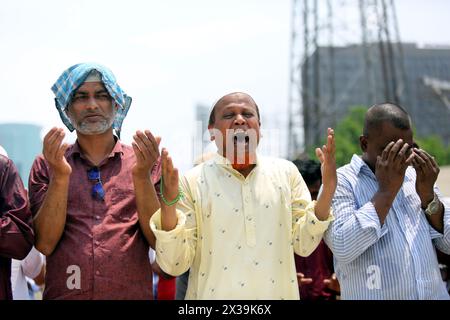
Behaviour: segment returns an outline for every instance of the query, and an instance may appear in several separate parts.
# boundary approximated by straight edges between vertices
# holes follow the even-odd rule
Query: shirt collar
[[[232,165],[228,158],[224,157],[218,153],[216,153],[213,158],[213,162],[221,166],[232,168]],[[257,167],[259,163],[260,164],[259,156],[260,155],[256,154],[256,165]]]
[[[237,176],[242,176],[242,174],[238,171],[233,168],[231,163],[229,160],[218,153],[216,153],[212,160],[217,166],[222,168],[228,171],[234,175]],[[247,178],[255,172],[259,167],[261,163],[260,161],[260,157],[257,153],[256,156],[256,165],[247,177]]]
[[[114,135],[115,143],[115,144],[111,152],[108,156],[108,158],[112,158],[113,157],[117,154],[123,155],[123,148],[120,140],[115,136]],[[76,140],[76,141],[69,150],[67,154],[67,157],[73,157],[74,154],[78,154],[81,158],[84,158],[83,153],[79,145],[78,140]]]
[[[370,171],[372,172],[369,166],[362,160],[361,156],[354,154],[352,157],[350,164],[351,168],[358,174],[362,169],[364,167],[365,167]]]

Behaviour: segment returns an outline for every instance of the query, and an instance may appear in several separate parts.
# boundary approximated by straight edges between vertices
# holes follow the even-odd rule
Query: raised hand
[[[335,145],[334,130],[328,127],[327,134],[327,144],[322,146],[322,148],[316,148],[316,155],[321,163],[322,182],[324,190],[334,193],[337,185],[336,163],[335,156]]]
[[[421,149],[414,148],[413,150],[414,156],[412,162],[412,164],[416,171],[416,190],[422,202],[422,206],[425,206],[433,199],[434,195],[434,185],[438,177],[440,171],[439,167],[434,158],[425,151]]]
[[[134,141],[133,140],[132,145],[135,155],[136,159],[136,163],[132,170],[134,174],[139,174],[147,177],[150,173],[150,171],[156,162],[160,155],[159,150],[159,146],[161,139],[160,137],[154,137],[149,130],[145,130],[145,132],[140,131],[136,131],[136,133],[133,137]]]
[[[162,168],[163,184],[162,188],[163,192],[163,195],[166,200],[170,202],[174,200],[178,196],[179,188],[179,180],[178,169],[173,166],[172,158],[169,155],[168,151],[164,147],[162,150]]]
[[[43,154],[53,172],[54,175],[59,176],[67,176],[71,174],[72,170],[64,155],[69,145],[66,143],[62,143],[65,136],[65,133],[63,129],[54,127],[45,135],[43,142]]]
[[[386,146],[381,155],[377,157],[375,173],[379,186],[380,192],[387,192],[392,195],[395,196],[401,187],[403,183],[405,172],[409,164],[411,163],[414,157],[413,153],[409,154],[410,146],[401,139],[400,139],[395,142],[391,142]]]
[[[315,214],[318,219],[323,221],[327,219],[329,215],[332,200],[337,184],[337,180],[335,156],[335,147],[334,132],[332,128],[328,128],[327,133],[327,144],[320,148],[316,148],[316,154],[321,163],[322,183],[322,190],[317,199],[317,202],[315,208]]]

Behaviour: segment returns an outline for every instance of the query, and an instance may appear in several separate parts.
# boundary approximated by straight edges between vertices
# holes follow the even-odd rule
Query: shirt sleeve
[[[0,182],[0,256],[7,258],[11,258],[20,260],[24,258],[31,249],[34,242],[34,235],[32,227],[32,221],[26,192],[21,179],[15,166],[10,159],[2,158],[1,163]]]
[[[162,270],[166,273],[173,276],[177,276],[182,274],[188,270],[193,262],[196,250],[197,240],[197,229],[195,209],[193,198],[185,178],[181,178],[180,183],[181,189],[185,195],[177,204],[177,225],[173,230],[169,231],[162,230],[161,225],[161,209],[157,210],[150,220],[150,227],[155,235],[156,239],[155,252],[156,250],[156,261]]]
[[[382,226],[373,203],[369,201],[359,208],[358,208],[353,190],[349,182],[343,174],[338,174],[338,185],[332,203],[333,211],[335,214],[335,219],[325,234],[325,240],[332,251],[336,259],[345,264],[349,263],[356,259],[388,232],[386,224]]]
[[[444,201],[443,201],[439,191],[435,186],[435,191],[444,207],[443,225],[444,227],[443,233],[440,233],[434,229],[431,225],[429,225],[431,238],[433,239],[434,243],[439,250],[447,254],[450,254],[450,205]]]
[[[26,258],[21,261],[21,265],[24,275],[32,279],[36,278],[40,273],[43,267],[44,267],[45,261],[44,255],[37,250],[37,249],[33,247],[32,249],[26,257]]]
[[[310,255],[317,247],[322,239],[324,233],[327,229],[334,217],[331,211],[327,219],[322,221],[317,218],[315,214],[315,209],[316,201],[311,201],[311,197],[308,189],[303,179],[295,166],[293,164],[290,169],[291,189],[291,204],[293,224],[292,228],[293,232],[292,238],[293,238],[294,251],[299,255],[305,257]]]
[[[29,195],[31,212],[33,217],[35,217],[41,206],[45,198],[46,192],[47,192],[50,180],[49,177],[49,169],[47,163],[42,155],[39,155],[35,160],[32,166],[30,173],[28,184]]]

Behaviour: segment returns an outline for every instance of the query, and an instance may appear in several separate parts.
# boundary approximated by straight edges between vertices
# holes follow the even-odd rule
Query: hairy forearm
[[[383,225],[389,211],[395,198],[395,194],[390,193],[392,192],[382,191],[378,190],[372,198],[371,201],[372,202],[374,206],[380,221],[380,224]]]
[[[63,175],[65,176],[53,177],[51,178],[45,198],[40,208],[34,221],[35,232],[36,236],[36,242],[35,247],[41,252],[47,256],[52,253],[63,233],[66,220],[68,191],[70,175]]]
[[[159,209],[160,205],[154,186],[149,175],[144,175],[133,173],[133,180],[135,191],[138,216],[140,227],[145,237],[150,245],[154,250],[155,246],[155,237],[153,233],[150,228],[149,222],[152,215]]]

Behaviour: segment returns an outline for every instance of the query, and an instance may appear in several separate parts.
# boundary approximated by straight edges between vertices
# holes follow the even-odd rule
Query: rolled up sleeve
[[[299,255],[304,257],[308,256],[316,249],[323,237],[324,233],[328,228],[331,221],[333,221],[334,217],[331,211],[327,219],[322,221],[317,218],[315,214],[315,207],[316,201],[313,201],[308,204],[304,210],[296,211],[294,215],[295,222],[293,227],[294,247],[294,251]]]
[[[320,220],[316,217],[315,212],[316,201],[311,201],[311,197],[306,184],[296,168],[294,166],[291,170],[291,204],[293,224],[292,231],[292,235],[294,250],[297,254],[304,257],[308,256],[316,249],[323,237],[324,232],[326,231],[334,217],[331,211],[327,219],[323,221]]]
[[[167,231],[162,230],[161,225],[161,209],[157,210],[150,220],[150,227],[156,238],[155,252],[156,250],[156,261],[162,270],[168,274],[174,276],[181,275],[189,269],[195,256],[197,241],[197,233],[195,213],[191,195],[185,186],[182,179],[180,180],[184,196],[177,204],[177,225],[173,230]]]
[[[443,233],[440,233],[430,226],[430,234],[437,248],[441,251],[447,254],[450,254],[450,205],[444,201],[441,200],[442,203],[444,207],[443,225],[444,227]],[[438,190],[437,193],[439,195]]]

